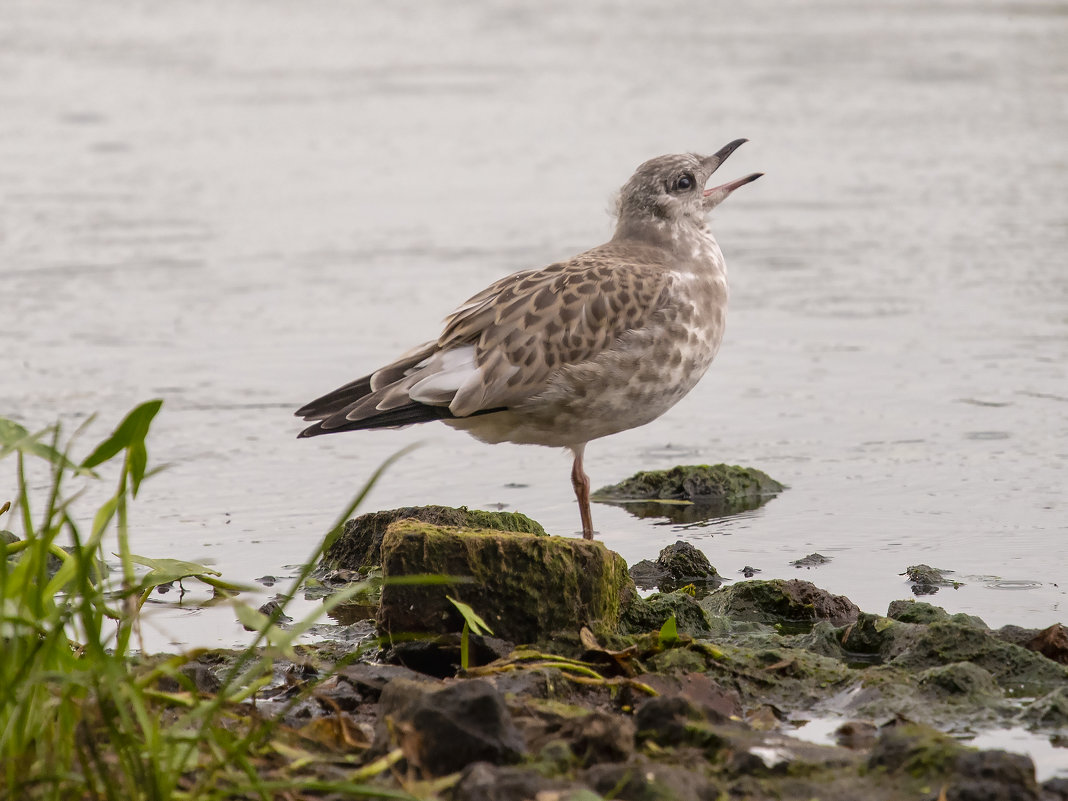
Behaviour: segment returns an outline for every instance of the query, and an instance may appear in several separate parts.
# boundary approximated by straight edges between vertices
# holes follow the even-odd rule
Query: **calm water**
[[[135,402],[163,397],[150,455],[172,467],[146,485],[135,511],[136,552],[212,563],[233,581],[290,574],[353,491],[388,454],[417,439],[429,442],[390,472],[364,509],[426,503],[519,509],[562,535],[579,529],[565,455],[548,449],[482,445],[442,426],[297,441],[292,408],[432,337],[451,307],[504,273],[569,256],[608,238],[612,194],[639,162],[664,152],[713,151],[737,136],[752,140],[723,169],[724,180],[760,169],[767,175],[717,209],[713,223],[731,269],[732,303],[727,339],[711,372],[690,397],[655,424],[590,445],[586,464],[596,487],[648,468],[721,461],[758,466],[791,487],[761,510],[683,530],[598,505],[593,513],[601,538],[633,563],[680,537],[694,541],[727,577],[752,564],[766,577],[805,577],[876,612],[910,592],[900,572],[918,562],[954,570],[964,585],[931,600],[990,622],[1043,626],[1068,618],[1068,264],[1068,4],[1060,3],[754,3],[544,4],[526,11],[504,2],[458,4],[315,2],[6,2],[0,18],[0,413],[35,427],[101,413],[91,433],[102,436]],[[244,639],[229,610],[158,609],[148,644],[232,645]],[[787,563],[815,550],[833,559],[826,567],[798,572]],[[0,500],[14,494],[13,461],[0,465]]]

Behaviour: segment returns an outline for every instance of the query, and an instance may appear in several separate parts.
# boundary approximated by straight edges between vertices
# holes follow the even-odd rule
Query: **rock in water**
[[[624,560],[598,542],[556,537],[545,537],[483,529],[469,531],[406,520],[391,524],[381,542],[384,585],[377,621],[379,630],[386,635],[402,633],[454,633],[462,630],[465,621],[447,595],[466,603],[487,622],[495,635],[515,642],[532,642],[558,631],[576,632],[584,625],[596,632],[612,630],[635,594]],[[456,577],[455,584],[395,584],[388,581],[396,576],[430,575]]]

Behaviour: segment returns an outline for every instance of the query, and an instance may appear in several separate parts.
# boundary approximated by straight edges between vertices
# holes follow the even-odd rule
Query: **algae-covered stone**
[[[926,624],[946,620],[950,620],[966,625],[971,625],[984,629],[988,628],[984,621],[978,617],[961,613],[950,615],[944,608],[912,599],[898,600],[891,602],[888,608],[887,617],[907,623]]]
[[[922,689],[942,700],[958,703],[979,704],[990,698],[1001,697],[1002,693],[995,683],[989,671],[968,662],[959,662],[930,668],[919,674],[919,684]]]
[[[640,472],[616,484],[601,488],[592,496],[595,501],[625,504],[628,510],[640,517],[668,517],[679,522],[707,519],[718,514],[726,514],[757,508],[782,491],[784,486],[760,470],[723,464],[707,465],[677,466],[672,469]]]
[[[868,768],[874,770],[884,770],[891,773],[902,774],[918,779],[930,780],[944,778],[951,774],[964,748],[950,737],[927,727],[913,724],[908,724],[885,728],[868,758]]]
[[[644,589],[658,588],[665,592],[671,592],[690,583],[706,589],[715,589],[723,583],[723,579],[702,552],[693,545],[683,541],[679,541],[662,549],[656,561],[642,560],[630,568],[630,574],[636,585]]]
[[[1023,718],[1031,725],[1053,730],[1068,731],[1068,686],[1061,686],[1044,696],[1033,701],[1024,713]]]
[[[806,581],[774,579],[746,581],[727,587],[720,588],[701,601],[700,605],[713,616],[725,616],[733,619],[766,623],[810,623],[822,619],[840,625],[855,621],[860,613],[860,609],[846,597],[831,594]]]
[[[431,633],[460,632],[465,622],[447,595],[470,605],[489,625],[496,636],[518,642],[532,642],[557,631],[576,631],[585,624],[595,631],[614,630],[622,610],[635,596],[623,559],[599,542],[483,529],[468,531],[405,520],[390,525],[381,542],[384,585],[377,621],[379,629],[386,634],[414,632]],[[447,584],[390,584],[390,578],[415,575],[453,576],[456,580]]]
[[[916,624],[902,622],[870,613],[861,613],[855,622],[847,627],[839,636],[839,640],[846,651],[853,654],[878,655],[881,660],[890,660],[902,654],[919,639],[923,631],[922,627]]]
[[[1068,680],[1068,668],[1032,651],[1003,641],[988,632],[955,622],[945,621],[918,627],[919,635],[913,643],[893,659],[892,664],[899,667],[915,670],[958,662],[970,662],[990,672],[998,683],[1004,686],[1012,684],[1017,689],[1022,685],[1029,693],[1038,688],[1055,686]]]
[[[618,500],[643,500],[664,499],[727,504],[756,500],[782,492],[784,486],[760,470],[723,464],[711,465],[677,466],[668,470],[644,471],[614,485],[604,487],[595,493],[600,498]]]
[[[358,570],[381,564],[381,543],[386,530],[397,520],[410,519],[435,525],[463,529],[488,529],[526,533],[547,536],[541,525],[521,513],[483,511],[430,505],[431,506],[408,507],[365,514],[346,522],[341,533],[325,552],[321,561],[322,567],[334,570],[341,569]]]
[[[913,585],[913,591],[919,594],[931,594],[941,587],[961,587],[963,583],[947,578],[946,574],[954,571],[935,568],[924,564],[908,566],[905,573],[909,582]]]
[[[657,630],[671,617],[675,615],[677,628],[680,633],[696,637],[710,634],[712,629],[706,613],[692,596],[684,592],[657,593],[647,598],[635,598],[625,610],[620,621],[620,632],[624,634],[640,634]]]

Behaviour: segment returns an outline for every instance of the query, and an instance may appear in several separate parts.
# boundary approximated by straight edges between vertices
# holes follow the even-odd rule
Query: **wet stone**
[[[870,750],[874,745],[878,736],[878,727],[870,721],[848,721],[836,729],[834,733],[836,743],[840,746],[854,750]]]
[[[206,694],[213,694],[219,690],[221,683],[212,667],[200,661],[192,661],[180,666],[178,672],[195,687],[198,692]],[[159,690],[166,692],[177,692],[186,689],[179,680],[168,676],[163,676],[158,683]]]
[[[818,553],[813,553],[789,563],[796,568],[808,568],[817,567],[829,563],[831,559]]]
[[[917,624],[905,623],[870,613],[861,613],[855,622],[844,630],[839,638],[842,646],[848,653],[878,655],[881,660],[890,660],[903,653],[920,638],[923,629]]]
[[[702,718],[711,722],[723,722],[732,717],[739,717],[743,711],[740,697],[735,690],[725,688],[703,672],[691,672],[672,675],[652,674],[644,674],[637,677],[638,681],[648,685],[658,692],[660,698],[681,697],[701,713]]]
[[[1040,792],[1035,777],[1033,761],[1028,757],[999,750],[983,751],[969,751],[959,755],[954,766],[954,779],[948,782],[945,795],[946,801],[1040,801]]]
[[[1023,719],[1031,725],[1057,731],[1068,731],[1068,685],[1057,688],[1032,702],[1023,714]]]
[[[961,583],[947,578],[945,574],[953,572],[921,564],[907,567],[904,574],[913,586],[913,592],[918,595],[932,594],[942,587],[960,587]]]
[[[1023,685],[1034,688],[1046,686],[1050,687],[1068,681],[1068,668],[1027,649],[1004,642],[990,633],[949,621],[918,627],[919,635],[903,652],[895,656],[891,664],[904,668],[914,670],[957,662],[970,662],[985,669],[1002,685]]]
[[[681,695],[653,697],[640,705],[635,714],[636,735],[638,742],[651,741],[662,747],[687,745],[717,751],[726,745],[725,740],[709,726],[708,710],[700,707]]]
[[[920,601],[910,599],[906,600],[898,600],[891,602],[888,608],[887,617],[903,622],[921,624],[927,624],[944,620],[948,620],[984,629],[988,628],[983,620],[978,617],[961,613],[950,615],[944,608]]]
[[[670,592],[690,584],[707,589],[715,589],[723,583],[723,579],[701,551],[691,544],[682,540],[663,548],[655,562],[643,560],[634,565],[630,570],[631,577],[637,586],[644,589],[658,588],[665,592]]]
[[[623,613],[619,626],[620,631],[626,634],[638,634],[659,630],[668,619],[674,616],[679,633],[699,637],[711,633],[712,628],[706,612],[694,597],[684,592],[657,593],[647,598],[635,598]]]
[[[635,722],[629,718],[596,710],[587,715],[566,720],[559,731],[559,736],[569,743],[572,752],[581,765],[624,761],[634,752]]]
[[[396,679],[403,679],[411,681],[425,680],[420,674],[405,667],[387,664],[363,663],[357,663],[339,668],[336,674],[339,680],[353,687],[365,698],[377,702],[386,686]]]
[[[942,779],[950,774],[963,747],[951,738],[932,729],[920,725],[907,724],[885,728],[881,733],[867,760],[868,768],[874,770],[881,769],[891,773],[903,773],[915,778],[926,779]]]
[[[451,796],[454,801],[515,801],[519,799],[552,799],[556,801],[581,801],[584,787],[559,779],[545,777],[535,771],[512,767],[499,767],[486,762],[475,762],[464,770]]]
[[[728,617],[735,620],[752,621],[771,624],[782,623],[810,623],[824,619],[840,626],[855,621],[860,613],[859,608],[846,597],[831,594],[807,581],[774,579],[765,581],[757,580],[746,581],[719,589],[700,601],[700,605],[712,615]]]
[[[671,765],[656,763],[643,758],[627,764],[604,764],[591,767],[582,774],[582,778],[599,794],[624,801],[714,801],[722,797],[720,788],[699,773]]]
[[[990,673],[986,670],[969,662],[960,662],[930,668],[919,674],[919,686],[926,691],[943,699],[965,701],[971,703],[980,703],[983,697],[1000,697],[1002,694]]]
[[[641,472],[617,484],[600,488],[593,496],[594,501],[620,504],[629,512],[639,517],[664,517],[678,523],[689,523],[757,508],[782,491],[784,486],[759,470],[722,464],[678,466],[668,470]]]
[[[401,748],[409,765],[428,776],[441,776],[461,769],[474,762],[482,761],[498,764],[517,763],[524,751],[524,744],[500,693],[488,682],[481,680],[465,681],[432,691],[424,683],[396,680],[386,686],[379,701],[380,725],[376,731],[376,748],[382,749],[384,741]]]
[[[1041,654],[1054,661],[1068,665],[1068,630],[1062,624],[1055,624],[1043,630],[1034,637],[1025,643],[1024,647]]]

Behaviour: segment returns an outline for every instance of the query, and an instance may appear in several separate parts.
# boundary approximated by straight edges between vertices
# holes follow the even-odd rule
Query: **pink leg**
[[[583,468],[583,455],[585,444],[572,449],[575,456],[571,475],[573,487],[575,492],[579,507],[583,531],[583,539],[592,540],[594,535],[590,505],[590,480]]]

